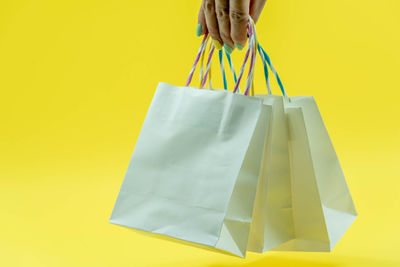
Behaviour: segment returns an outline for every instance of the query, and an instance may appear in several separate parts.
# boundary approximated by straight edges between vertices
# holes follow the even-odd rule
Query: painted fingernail
[[[196,28],[196,35],[199,36],[202,34],[202,28],[201,24],[198,24]]]
[[[237,43],[235,43],[235,47],[239,50],[242,50],[243,48],[243,46]]]
[[[222,44],[217,40],[214,39],[212,40],[214,45],[217,49],[217,50],[221,50],[222,48]]]
[[[224,48],[227,53],[230,54],[231,54],[233,50],[229,45],[225,44],[224,43]]]

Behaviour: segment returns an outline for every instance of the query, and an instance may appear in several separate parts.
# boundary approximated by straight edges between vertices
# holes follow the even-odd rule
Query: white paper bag
[[[331,251],[357,216],[355,208],[339,162],[319,111],[313,97],[309,96],[288,97],[279,77],[267,54],[259,45],[258,50],[263,61],[268,93],[271,94],[267,65],[276,78],[284,99],[283,104],[286,116],[282,115],[281,102],[274,99],[272,106],[272,119],[266,146],[266,155],[263,159],[262,175],[257,193],[254,216],[254,227],[252,227],[249,245],[250,250],[260,252],[268,250]],[[282,144],[283,139],[287,139],[288,147]],[[272,100],[274,96],[270,95],[263,98]],[[264,105],[268,105],[268,101],[264,101]],[[289,168],[287,158],[291,164]],[[290,183],[288,177],[290,169]]]
[[[257,192],[250,238],[249,239],[248,250],[261,253],[276,247],[290,240],[294,237],[294,233],[292,211],[292,206],[289,153],[288,146],[288,136],[286,116],[284,110],[283,97],[276,95],[257,95],[255,96],[264,100],[263,104],[271,109],[272,113],[270,125],[263,159],[263,163]]]
[[[287,114],[289,131],[289,145],[291,168],[294,233],[294,239],[275,249],[279,250],[322,251],[331,251],[335,245],[355,219],[357,214],[339,162],[319,111],[317,105],[312,96],[298,96],[290,98],[290,102],[285,102],[285,109]]]
[[[313,97],[307,96],[291,97],[289,101],[282,101],[282,97],[271,95],[256,95],[264,100],[264,105],[270,107],[272,112],[271,120],[263,158],[263,163],[257,191],[255,206],[248,247],[248,251],[261,252],[269,250],[309,251],[331,251],[357,216],[345,179],[331,141]]]
[[[160,83],[156,91],[142,128],[109,222],[153,233],[160,234],[227,251],[236,255],[245,256],[261,163],[271,111],[260,99],[218,90],[203,90],[187,87],[181,87]]]

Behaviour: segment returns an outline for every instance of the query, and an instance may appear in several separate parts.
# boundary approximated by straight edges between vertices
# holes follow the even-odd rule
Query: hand
[[[255,22],[257,21],[265,4],[266,0],[202,0],[202,4],[199,13],[197,30],[196,32],[198,36],[209,32],[213,40],[215,46],[219,51],[223,46],[228,53],[231,53],[235,47],[242,50],[246,43],[247,39],[247,32],[248,16],[250,15]]]

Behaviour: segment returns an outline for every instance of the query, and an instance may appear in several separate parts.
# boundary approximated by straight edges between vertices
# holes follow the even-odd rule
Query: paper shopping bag
[[[261,163],[271,111],[259,99],[226,91],[198,89],[189,87],[181,87],[160,83],[155,94],[143,125],[110,219],[112,223],[191,242],[226,251],[243,257],[245,256]]]
[[[335,245],[355,219],[357,214],[339,162],[315,101],[312,96],[288,97],[280,79],[268,56],[259,45],[258,50],[263,60],[268,92],[268,96],[258,96],[264,98],[264,105],[271,105],[272,115],[263,161],[262,170],[259,182],[248,249],[257,252],[268,250],[331,251]],[[275,76],[284,98],[271,95],[267,65]]]
[[[297,96],[289,99],[285,104],[285,108],[287,115],[289,131],[289,147],[291,167],[294,232],[294,239],[277,248],[279,250],[324,251],[331,251],[335,245],[355,219],[357,215],[344,175],[314,98],[310,96]]]
[[[258,185],[252,225],[249,239],[248,250],[261,253],[276,247],[292,239],[294,235],[292,212],[292,207],[289,154],[288,145],[288,135],[286,117],[284,110],[283,97],[276,95],[256,95],[256,97],[263,99],[263,104],[271,109],[272,112],[270,126],[268,131],[261,172]]]

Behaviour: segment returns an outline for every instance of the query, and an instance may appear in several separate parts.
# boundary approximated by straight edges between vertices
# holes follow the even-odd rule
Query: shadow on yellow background
[[[61,1],[39,0],[1,0],[0,5],[0,258],[0,266],[223,266],[400,266],[399,239],[400,170],[399,166],[400,132],[399,119],[400,71],[400,1],[344,0],[269,0],[257,25],[259,41],[270,56],[281,77],[289,95],[313,95],[317,102],[344,170],[359,216],[331,253],[269,252],[262,254],[251,253],[244,259],[147,236],[107,223],[143,121],[157,84],[161,81],[177,85],[184,84],[200,42],[195,33],[199,1],[175,1],[79,0]],[[262,67],[258,61],[255,82],[257,94],[266,92]],[[213,75],[215,87],[222,87],[216,59]],[[233,56],[235,67],[239,68],[245,53],[234,51]],[[275,94],[280,92],[273,83]]]
[[[295,266],[324,267],[349,266],[398,266],[399,263],[382,260],[372,260],[363,258],[353,257],[339,257],[339,259],[332,257],[332,259],[323,259],[325,260],[312,259],[312,254],[309,260],[286,258],[280,257],[276,255],[266,255],[263,259],[257,260],[253,262],[238,264],[212,264],[207,267],[249,267],[266,266],[270,266],[283,267],[290,266],[297,267]]]

